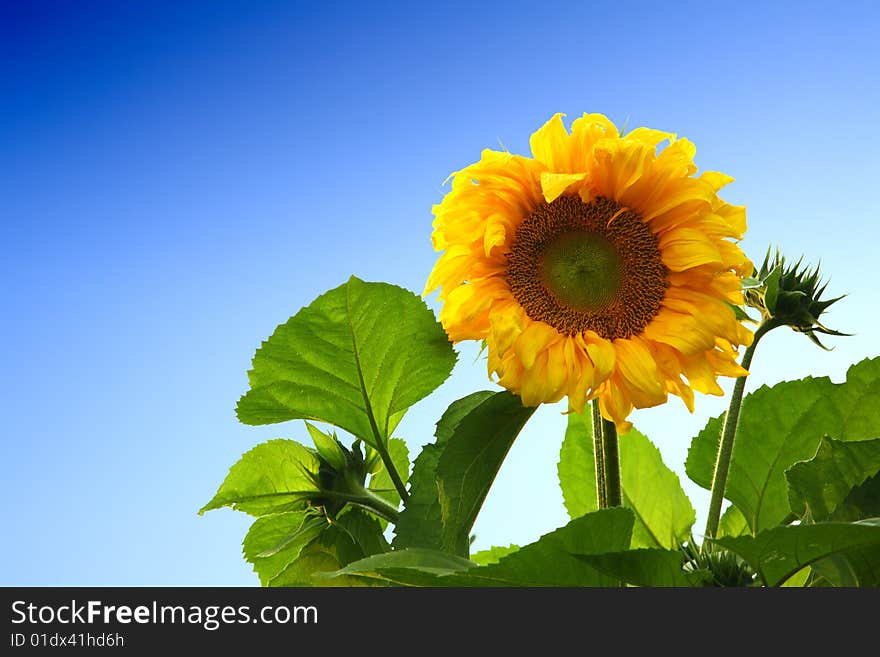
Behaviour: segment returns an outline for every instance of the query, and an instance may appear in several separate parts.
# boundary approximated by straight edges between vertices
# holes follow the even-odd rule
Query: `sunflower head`
[[[822,283],[818,265],[814,267],[804,264],[802,257],[793,265],[788,264],[777,248],[772,259],[769,248],[760,268],[756,268],[752,276],[744,281],[746,305],[759,310],[763,320],[780,326],[785,325],[805,334],[818,346],[827,350],[816,335],[846,336],[851,335],[827,328],[819,320],[820,316],[833,304],[846,295],[828,299],[821,299],[828,282]]]
[[[427,282],[425,294],[440,289],[440,320],[452,340],[485,340],[489,374],[531,406],[568,397],[570,408],[580,413],[587,400],[598,398],[602,414],[626,432],[630,411],[666,402],[669,393],[679,395],[693,411],[693,391],[721,395],[716,377],[746,374],[736,363],[738,346],[750,344],[753,334],[740,324],[731,305],[742,305],[741,278],[755,269],[736,244],[746,230],[745,209],[722,201],[716,193],[733,178],[713,171],[697,176],[692,143],[673,134],[641,127],[623,135],[604,115],[584,114],[567,129],[558,113],[531,137],[531,158],[485,149],[479,161],[452,175],[452,189],[434,209],[433,245],[441,254]]]

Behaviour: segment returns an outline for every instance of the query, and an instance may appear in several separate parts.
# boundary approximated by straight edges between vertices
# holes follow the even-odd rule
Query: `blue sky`
[[[435,258],[430,246],[431,205],[441,200],[447,174],[475,160],[486,146],[527,154],[528,136],[554,113],[602,112],[614,120],[676,132],[696,143],[699,168],[724,171],[738,179],[722,196],[748,207],[747,253],[759,260],[770,242],[822,264],[835,294],[850,293],[830,312],[829,325],[858,335],[829,341],[837,349],[826,354],[786,329],[770,334],[758,351],[749,388],[815,372],[841,381],[849,364],[880,353],[876,304],[878,103],[880,9],[873,3],[677,3],[671,8],[636,2],[375,4],[262,2],[33,2],[0,4],[0,281],[3,514],[0,585],[255,585],[256,578],[239,554],[249,518],[227,510],[195,515],[240,454],[262,440],[279,436],[306,440],[301,423],[256,428],[239,425],[233,414],[254,349],[288,316],[352,274],[421,291]],[[477,546],[528,542],[567,521],[554,474],[564,420],[558,407],[544,407],[529,424],[506,461],[476,527]],[[411,411],[398,430],[413,451],[432,438],[433,424],[447,404],[473,390],[491,387],[471,345],[464,345],[451,380]],[[726,400],[702,397],[693,416],[676,401],[632,418],[658,444],[668,464],[681,474],[689,440]],[[709,495],[684,480],[702,519]]]

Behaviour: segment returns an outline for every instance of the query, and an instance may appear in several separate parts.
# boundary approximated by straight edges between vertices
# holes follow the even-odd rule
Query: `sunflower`
[[[440,320],[452,341],[485,340],[490,376],[529,406],[556,402],[567,396],[570,409],[580,413],[588,400],[598,398],[601,413],[625,433],[631,426],[627,419],[633,408],[651,407],[666,402],[670,393],[679,396],[692,413],[695,392],[722,395],[716,377],[748,374],[736,363],[738,346],[751,344],[752,333],[739,322],[732,305],[742,305],[741,279],[754,269],[736,243],[746,231],[745,208],[724,203],[716,193],[733,178],[715,171],[696,175],[694,144],[671,133],[641,127],[624,135],[602,114],[586,114],[573,122],[569,133],[559,113],[530,137],[532,158],[484,149],[479,161],[453,174],[451,189],[434,209],[432,244],[441,254],[429,277],[424,294],[440,289]]]

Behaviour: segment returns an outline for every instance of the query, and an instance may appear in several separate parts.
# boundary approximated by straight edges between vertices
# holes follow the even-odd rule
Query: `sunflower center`
[[[656,237],[638,214],[602,197],[585,204],[578,196],[562,196],[550,203],[541,204],[519,225],[508,255],[507,282],[515,298],[532,320],[543,321],[569,336],[590,329],[606,339],[625,338],[640,334],[658,312],[668,286],[668,271],[662,262]]]
[[[596,310],[610,303],[618,291],[620,280],[620,261],[612,245],[598,233],[582,232],[571,232],[559,235],[556,240],[546,247],[541,258],[543,280],[547,287],[560,301],[573,308],[585,311]]]

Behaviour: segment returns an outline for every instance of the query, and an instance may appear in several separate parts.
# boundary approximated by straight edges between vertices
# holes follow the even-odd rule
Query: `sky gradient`
[[[447,175],[478,159],[483,147],[528,154],[528,136],[555,113],[601,112],[617,123],[672,131],[695,142],[699,169],[724,171],[737,179],[720,194],[727,201],[748,206],[747,254],[759,261],[770,243],[823,266],[831,295],[850,294],[829,312],[828,325],[857,335],[827,340],[836,349],[826,353],[787,329],[771,333],[758,350],[748,388],[816,373],[841,381],[849,364],[880,354],[877,305],[877,181],[880,11],[875,3],[676,3],[673,9],[637,2],[392,4],[253,2],[42,2],[0,3],[0,170],[3,436],[3,585],[252,585],[258,582],[240,552],[249,517],[226,510],[196,516],[239,455],[262,440],[283,436],[307,442],[302,423],[247,428],[233,416],[254,351],[279,323],[349,276],[388,281],[421,292],[435,258],[430,242],[431,206],[441,200]],[[529,542],[566,522],[555,466],[565,422],[559,406],[541,408],[513,447],[476,525],[477,547]],[[655,441],[691,496],[702,528],[709,495],[685,479],[683,465],[690,439],[728,400],[700,396],[692,416],[679,401],[633,414],[634,423]],[[434,423],[448,403],[477,389],[491,389],[473,345],[462,345],[454,374],[436,393],[413,408],[398,430],[413,452],[432,439]]]

